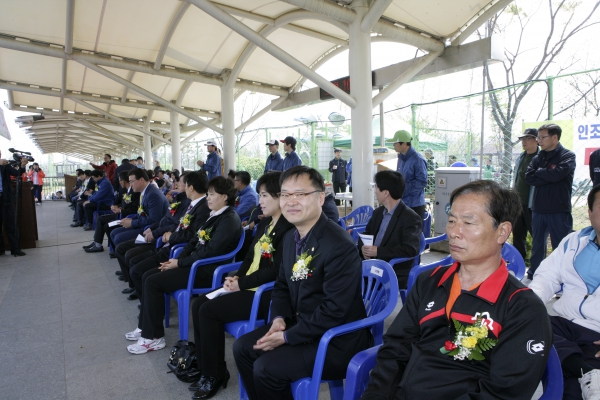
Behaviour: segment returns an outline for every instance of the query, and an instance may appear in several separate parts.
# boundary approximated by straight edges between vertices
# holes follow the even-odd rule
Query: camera
[[[13,153],[13,160],[8,163],[13,166],[19,165],[21,164],[21,160],[24,156],[29,162],[34,162],[35,160],[32,156],[31,158],[31,153],[14,149],[15,148],[9,148],[9,152]]]

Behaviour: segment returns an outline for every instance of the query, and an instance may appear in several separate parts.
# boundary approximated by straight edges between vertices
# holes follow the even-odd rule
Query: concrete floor
[[[37,210],[39,239],[37,249],[26,249],[27,256],[16,258],[7,255],[0,258],[0,399],[120,399],[124,398],[163,399],[191,399],[186,385],[167,372],[166,364],[170,349],[178,339],[178,322],[176,305],[171,307],[171,325],[166,331],[167,347],[163,350],[142,355],[131,355],[125,347],[132,343],[124,338],[124,334],[137,326],[137,301],[128,301],[121,291],[127,285],[118,280],[114,272],[118,269],[117,260],[108,258],[108,252],[87,254],[80,247],[91,243],[93,233],[70,227],[72,212],[65,202],[45,201]],[[239,399],[237,370],[230,350],[234,339],[228,336],[226,340],[227,352],[227,364],[232,377],[227,388],[219,392],[216,399]],[[444,254],[427,252],[422,259],[427,262],[442,258]],[[394,312],[386,321],[386,330],[401,308],[400,301]],[[320,398],[329,399],[328,389],[323,384]]]

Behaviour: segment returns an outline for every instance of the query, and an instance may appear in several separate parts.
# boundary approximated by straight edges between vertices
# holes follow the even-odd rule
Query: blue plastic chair
[[[506,263],[509,271],[513,272],[514,276],[519,280],[523,279],[526,270],[526,266],[524,261],[521,255],[513,245],[509,243],[505,243],[502,249],[502,256]]]
[[[346,377],[346,385],[343,400],[356,400],[362,396],[370,379],[370,372],[374,367],[376,363],[376,357],[380,346],[377,346],[372,348],[362,351],[355,355],[349,364]],[[542,378],[543,393],[539,400],[561,400],[563,395],[563,376],[559,358],[553,345],[549,352],[548,362]]]
[[[448,266],[454,264],[454,259],[449,255],[441,260],[436,261],[426,264],[421,264],[416,266],[412,268],[409,274],[406,291],[406,296],[414,284],[418,276],[423,272],[432,269],[436,268],[439,266]]]
[[[318,348],[312,376],[298,380],[292,383],[292,392],[296,400],[304,399],[317,400],[319,391],[327,347],[333,337],[370,327],[377,341],[381,342],[382,327],[384,319],[391,314],[396,306],[398,295],[397,281],[395,277],[395,272],[389,264],[381,260],[366,260],[362,262],[363,276],[363,298],[367,315],[365,319],[349,323],[330,329],[321,337]],[[326,381],[329,385],[331,400],[343,399],[343,379],[334,381]]]
[[[344,221],[348,228],[352,226],[361,225],[366,225],[370,219],[373,213],[373,208],[369,206],[361,206],[354,210],[346,216],[339,218]],[[348,221],[352,220],[351,225]]]
[[[421,231],[419,250],[418,254],[413,257],[400,258],[396,258],[389,261],[390,265],[394,266],[396,264],[411,260],[414,260],[413,268],[419,265],[420,260],[420,256],[422,255],[425,250],[426,242],[425,237]],[[400,289],[400,297],[404,305],[407,293],[406,289]]]
[[[350,227],[349,232],[353,239],[355,244],[358,245],[359,234],[364,232],[366,228],[366,225],[362,225],[360,226],[354,226]]]
[[[346,229],[346,225],[344,219],[340,218],[339,218],[338,223],[345,231]]]
[[[430,237],[431,237],[431,228],[432,218],[430,213],[426,211],[424,214],[423,224],[422,229],[424,236],[426,239]]]
[[[178,290],[173,293],[165,293],[165,327],[169,327],[170,300],[170,296],[174,297],[178,304],[179,328],[179,336],[180,340],[188,340],[188,335],[190,298],[195,295],[204,294],[217,289],[222,286],[225,276],[230,272],[238,269],[241,263],[232,263],[243,244],[245,236],[242,231],[237,247],[231,252],[220,256],[203,259],[195,262],[190,269],[190,271],[187,288]],[[219,266],[214,272],[213,277],[212,286],[208,288],[194,288],[194,283],[196,274],[198,267],[216,263],[229,263],[226,265]],[[236,265],[235,269],[231,265]]]

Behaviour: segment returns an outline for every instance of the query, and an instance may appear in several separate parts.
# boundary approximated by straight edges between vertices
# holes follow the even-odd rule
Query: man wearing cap
[[[335,148],[334,150],[335,158],[329,162],[329,170],[332,174],[332,178],[333,188],[334,193],[342,193],[346,192],[346,182],[348,175],[346,169],[347,165],[347,161],[341,158],[342,150]],[[336,205],[340,205],[340,200],[336,199],[335,201]]]
[[[264,171],[265,174],[271,171],[283,171],[283,159],[279,152],[279,141],[273,139],[265,144],[269,146],[269,150],[271,153],[267,158]]]
[[[214,177],[222,175],[221,160],[219,156],[216,151],[217,145],[215,141],[210,140],[206,142],[207,150],[209,154],[207,157],[206,162],[201,161],[197,161],[197,165],[201,167],[201,170],[205,171],[209,180]]]
[[[400,130],[395,133],[392,143],[398,155],[397,171],[404,176],[406,184],[405,190],[402,199],[406,206],[412,209],[423,219],[425,210],[425,194],[424,190],[427,184],[427,163],[424,157],[411,146],[412,137],[406,130]]]
[[[477,158],[473,157],[472,159],[471,157],[471,167],[480,167],[479,162]]]
[[[280,141],[284,144],[285,158],[283,161],[282,171],[285,171],[290,168],[297,166],[302,165],[302,161],[298,155],[295,151],[297,142],[295,138],[291,136],[289,136],[284,139]]]
[[[513,244],[525,261],[526,258],[526,244],[527,232],[532,233],[532,217],[531,204],[533,196],[533,187],[527,184],[525,180],[525,174],[529,165],[533,159],[539,152],[537,141],[538,130],[534,128],[529,128],[524,131],[523,135],[518,137],[522,145],[523,151],[517,160],[514,169],[513,188],[519,195],[522,207],[522,211],[517,220],[513,228]]]

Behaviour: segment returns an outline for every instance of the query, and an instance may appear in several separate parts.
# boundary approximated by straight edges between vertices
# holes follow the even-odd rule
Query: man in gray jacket
[[[526,183],[525,178],[525,174],[529,165],[534,157],[538,154],[539,150],[537,140],[538,131],[534,128],[529,128],[524,131],[523,135],[518,137],[524,150],[516,161],[514,172],[513,185],[514,190],[518,193],[523,210],[517,220],[513,229],[513,244],[519,252],[524,260],[526,259],[526,240],[528,231],[532,235],[532,219],[531,204],[533,188]]]

